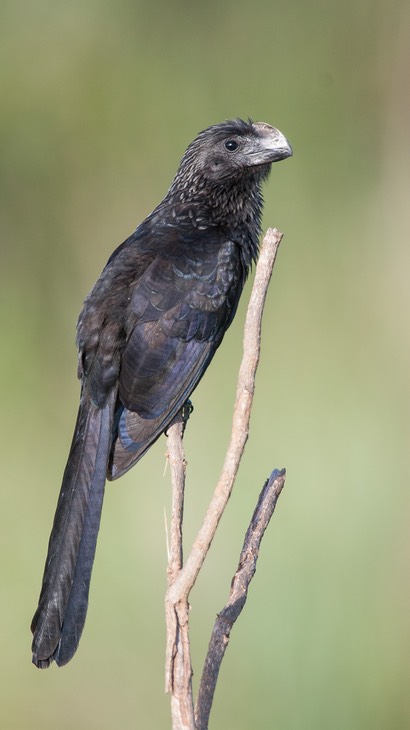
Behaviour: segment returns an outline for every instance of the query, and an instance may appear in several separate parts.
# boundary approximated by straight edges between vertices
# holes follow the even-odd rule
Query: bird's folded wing
[[[125,472],[142,456],[152,443],[164,430],[192,392],[212,358],[235,311],[243,283],[240,269],[227,264],[233,244],[228,241],[213,250],[209,247],[209,257],[204,256],[204,252],[197,258],[178,257],[178,250],[155,260],[135,287],[130,303],[134,321],[123,355],[119,383],[119,395],[123,407],[117,415],[117,437],[113,447],[109,473],[110,478],[115,478]]]

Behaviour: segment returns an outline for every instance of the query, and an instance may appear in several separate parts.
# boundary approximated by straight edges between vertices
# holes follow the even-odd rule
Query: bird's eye
[[[238,147],[238,143],[234,140],[227,140],[225,143],[225,148],[230,152],[231,152],[235,151]]]

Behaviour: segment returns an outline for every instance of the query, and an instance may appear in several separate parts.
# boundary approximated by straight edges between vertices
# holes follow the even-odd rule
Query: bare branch
[[[172,502],[169,555],[168,572],[168,583],[171,584],[182,567],[183,561],[182,531],[186,466],[185,456],[182,439],[183,435],[184,425],[182,418],[179,413],[173,423],[168,429],[167,433],[168,439],[168,458],[171,472],[172,494]]]
[[[242,362],[240,367],[234,411],[231,438],[220,477],[203,522],[188,558],[178,577],[169,589],[168,599],[175,604],[180,600],[181,596],[188,596],[206,556],[224,510],[229,499],[248,436],[250,415],[253,398],[256,371],[260,354],[261,324],[264,305],[268,287],[277,253],[283,234],[276,229],[269,228],[264,237],[256,269],[254,282],[246,317],[244,333]]]
[[[196,730],[192,693],[192,671],[188,631],[189,611],[188,598],[210,546],[220,520],[230,496],[248,436],[250,415],[254,392],[256,371],[259,360],[262,315],[268,287],[282,234],[275,229],[268,229],[263,241],[257,266],[245,324],[242,361],[239,372],[231,435],[230,441],[220,477],[203,522],[185,565],[182,561],[182,528],[185,474],[185,459],[182,443],[183,427],[182,418],[177,418],[168,430],[168,450],[172,481],[172,518],[168,570],[168,587],[165,602],[167,633],[166,668],[166,691],[171,693],[172,723],[173,730]],[[215,687],[210,692],[204,690],[198,717],[208,717]],[[217,668],[216,679],[222,655]]]
[[[205,661],[198,694],[196,713],[196,730],[207,730],[210,713],[221,663],[228,645],[231,631],[246,602],[249,585],[255,573],[260,546],[265,531],[268,525],[285,482],[285,469],[273,471],[263,488],[246,534],[237,569],[232,581],[229,597],[227,603],[218,615],[214,625]]]
[[[176,605],[169,602],[167,593],[165,604],[167,636],[166,651],[165,691],[171,693],[171,704],[172,726],[174,730],[195,730],[192,689],[192,670],[190,654],[189,633],[189,606],[187,597],[183,597]],[[172,586],[182,567],[183,554],[182,535],[186,463],[182,439],[185,424],[182,417],[179,413],[168,430],[168,457],[170,466],[172,487],[172,503],[169,554],[168,565],[168,587]]]

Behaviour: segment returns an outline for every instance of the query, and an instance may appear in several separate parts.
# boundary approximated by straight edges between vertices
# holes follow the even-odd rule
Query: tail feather
[[[72,444],[63,479],[49,545],[38,608],[34,616],[31,627],[33,634],[33,663],[40,668],[48,667],[54,659],[59,666],[66,664],[73,656],[79,643],[87,612],[89,587],[100,521],[109,451],[110,452],[115,393],[111,393],[104,407],[98,408],[88,401],[80,406]]]

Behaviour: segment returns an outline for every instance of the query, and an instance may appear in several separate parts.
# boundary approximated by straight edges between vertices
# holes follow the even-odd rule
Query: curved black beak
[[[263,164],[276,162],[286,158],[292,156],[293,152],[291,145],[283,134],[277,129],[265,123],[259,122],[253,124],[258,136],[258,145],[254,152],[251,152],[252,164]]]

